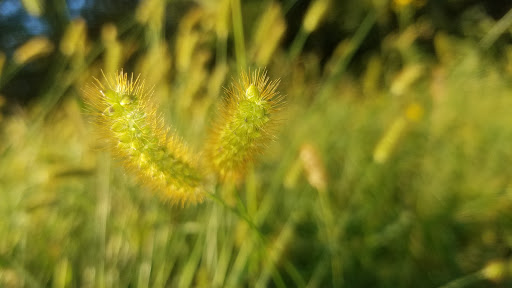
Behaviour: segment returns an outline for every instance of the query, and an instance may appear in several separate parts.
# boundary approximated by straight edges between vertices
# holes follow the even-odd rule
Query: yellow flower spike
[[[273,136],[276,120],[275,113],[282,108],[283,98],[276,90],[280,80],[269,81],[265,70],[257,70],[251,73],[242,72],[239,82],[234,83],[226,92],[227,96],[220,110],[219,116],[213,126],[205,150],[209,164],[221,180],[235,181],[244,175],[246,168],[253,160],[255,156],[261,153]]]
[[[85,100],[91,111],[96,125],[107,142],[111,152],[123,160],[124,166],[134,174],[140,182],[154,189],[160,195],[163,200],[183,205],[191,203],[195,204],[203,201],[205,194],[201,184],[203,178],[196,165],[196,161],[180,139],[166,128],[160,115],[156,114],[157,108],[150,102],[151,90],[145,89],[144,82],[137,78],[130,77],[122,71],[117,74],[105,78],[105,84],[96,79],[96,83],[86,88],[85,93]]]

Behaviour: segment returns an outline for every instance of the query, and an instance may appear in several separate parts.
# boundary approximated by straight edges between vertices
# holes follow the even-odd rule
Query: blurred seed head
[[[220,39],[225,39],[228,37],[230,20],[231,17],[230,12],[230,0],[222,0],[216,5],[217,9],[215,19],[216,19],[215,28],[217,35]]]
[[[406,107],[405,115],[406,119],[410,121],[411,122],[417,122],[421,120],[423,116],[424,112],[424,110],[422,106],[418,103],[413,103]]]
[[[319,24],[322,20],[329,8],[330,4],[330,0],[314,0],[310,5],[306,13],[303,23],[303,27],[306,32],[310,33],[315,30],[316,30]]]
[[[113,73],[119,69],[121,64],[122,52],[122,46],[117,39],[117,29],[115,25],[108,23],[103,26],[101,32],[101,37],[105,48],[104,57],[104,68],[106,73],[109,74]]]
[[[413,1],[414,0],[393,0],[393,5],[395,5],[395,7],[402,7],[410,5]]]
[[[0,78],[1,80],[3,68],[6,60],[6,58],[5,54],[1,51],[0,52]]]
[[[424,6],[426,4],[427,0],[393,0],[392,7],[393,5],[394,10],[399,11],[410,6],[413,6],[417,8]]]
[[[488,263],[481,271],[484,278],[496,283],[499,283],[503,281],[507,278],[512,276],[512,261],[508,260],[509,261],[503,260],[493,260]]]
[[[197,50],[191,60],[190,65],[185,73],[181,74],[180,76],[184,77],[183,84],[180,88],[178,102],[177,104],[180,110],[188,112],[193,109],[194,99],[196,99],[204,87],[207,83],[208,77],[209,72],[207,66],[208,61],[211,59],[211,53],[207,50]]]
[[[20,287],[25,287],[25,282],[23,277],[14,269],[0,269],[0,286],[5,287],[10,287],[15,288]]]
[[[139,5],[136,10],[135,17],[138,22],[142,24],[148,25],[149,28],[154,31],[161,31],[163,23],[165,12],[165,1],[161,0],[144,0],[139,3]]]
[[[207,37],[205,37],[207,32],[200,29],[201,23],[206,16],[206,10],[199,8],[194,8],[188,11],[180,22],[176,39],[175,54],[176,52],[176,68],[179,73],[187,72],[191,68],[199,46],[205,41]]]
[[[402,115],[397,116],[392,124],[379,141],[374,150],[373,154],[373,158],[375,162],[381,164],[387,162],[390,156],[396,148],[400,139],[406,132],[411,125],[418,122],[422,119],[424,112],[423,107],[418,103],[415,102],[408,105]]]
[[[397,96],[401,96],[405,94],[409,89],[424,73],[424,69],[422,65],[409,65],[402,69],[400,73],[396,76],[391,85],[390,89],[391,93]]]
[[[70,23],[66,29],[60,43],[60,52],[68,57],[78,53],[83,54],[86,38],[86,24],[85,20],[81,18],[77,18],[70,22]]]
[[[279,44],[279,43],[284,35],[286,28],[286,23],[282,14],[281,7],[278,3],[271,2],[265,10],[258,22],[257,28],[252,41],[252,53],[255,62],[260,66],[266,66]]]
[[[117,29],[115,25],[111,23],[108,23],[102,26],[101,35],[102,40],[104,43],[108,43],[115,42],[117,39]]]
[[[138,71],[143,75],[152,75],[148,80],[150,85],[161,86],[156,84],[166,84],[161,82],[167,77],[171,67],[171,56],[166,42],[161,41],[151,46],[145,54],[138,61],[136,66]]]
[[[44,3],[40,0],[21,0],[22,3],[26,11],[32,16],[36,17],[40,17],[42,14],[44,10]]]
[[[399,116],[385,133],[379,141],[374,150],[373,154],[373,158],[375,162],[381,164],[386,162],[389,158],[391,154],[394,150],[400,138],[406,130],[407,125],[407,121],[403,116]]]
[[[327,178],[327,174],[324,162],[322,160],[317,150],[311,143],[306,143],[301,146],[300,151],[300,158],[308,181],[311,186],[315,188],[319,192],[324,194],[327,189],[328,183]]]
[[[46,56],[53,52],[54,46],[52,42],[46,37],[36,36],[26,42],[21,46],[14,51],[13,57],[15,62],[20,65],[25,64],[30,61]]]

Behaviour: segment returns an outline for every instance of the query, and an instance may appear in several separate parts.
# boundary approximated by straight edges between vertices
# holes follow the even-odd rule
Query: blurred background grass
[[[0,220],[0,287],[505,287],[512,285],[512,169],[512,41],[512,6],[509,1],[432,0],[262,1],[221,0],[217,1],[149,0],[134,1],[52,0],[6,0],[0,1]],[[135,183],[107,153],[101,152],[84,112],[80,90],[103,72],[112,73],[119,69],[140,74],[154,88],[154,97],[166,119],[197,152],[202,145],[217,104],[224,98],[222,89],[245,67],[267,67],[271,79],[281,78],[280,92],[286,95],[287,107],[278,137],[239,187],[218,187],[220,201],[182,208],[169,206]]]

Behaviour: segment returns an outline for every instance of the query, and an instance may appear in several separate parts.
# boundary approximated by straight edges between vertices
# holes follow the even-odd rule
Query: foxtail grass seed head
[[[201,184],[202,175],[196,167],[196,161],[180,139],[165,127],[161,116],[156,114],[157,108],[150,102],[151,91],[144,88],[144,82],[137,78],[130,77],[122,71],[117,74],[106,77],[104,83],[96,79],[96,83],[86,88],[85,93],[85,99],[90,108],[96,124],[103,137],[107,141],[110,151],[124,161],[124,166],[134,174],[140,182],[154,189],[166,201],[183,204],[202,202],[205,194]]]
[[[210,164],[221,180],[236,181],[244,174],[247,167],[254,159],[256,155],[260,154],[274,136],[276,123],[276,113],[282,108],[283,98],[276,90],[280,80],[269,81],[265,70],[258,70],[248,73],[242,72],[239,80],[234,82],[230,88],[226,90],[226,97],[209,136],[208,145],[205,149]]]

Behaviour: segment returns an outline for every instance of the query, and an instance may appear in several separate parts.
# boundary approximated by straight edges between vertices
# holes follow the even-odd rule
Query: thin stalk
[[[238,210],[230,206],[224,202],[221,198],[216,195],[212,193],[206,193],[206,196],[213,200],[225,208],[239,217],[247,223],[257,235],[259,240],[265,250],[266,248],[267,241],[264,236],[261,232],[258,227],[250,218],[247,213],[247,211],[243,205],[240,199],[237,199],[238,205]],[[275,284],[279,287],[285,287],[283,278],[282,277],[275,266],[273,259],[269,258],[269,265],[271,265],[272,274],[272,278]],[[271,257],[269,254],[265,256]],[[268,252],[264,251],[265,255]]]
[[[320,97],[317,98],[316,102],[321,103],[326,100],[328,94],[329,95],[335,84],[339,82],[340,75],[345,72],[348,65],[366,37],[367,37],[371,29],[374,25],[376,21],[376,16],[374,11],[370,11],[364,19],[359,27],[350,41],[350,46],[348,50],[342,58],[338,60],[338,61],[328,78],[324,87],[321,92]]]
[[[302,51],[305,43],[309,35],[309,33],[307,32],[301,27],[298,33],[294,39],[290,47],[289,58],[290,60],[294,60]]]
[[[491,47],[499,37],[509,29],[512,25],[512,9],[510,9],[505,16],[502,17],[488,32],[482,39],[480,42],[480,44],[483,48],[487,49]]]
[[[216,202],[226,209],[233,213],[242,219],[255,231],[261,241],[265,242],[264,236],[262,235],[257,226],[248,216],[246,213],[242,213],[241,209],[236,209],[233,207],[224,202],[221,198],[216,195],[212,193],[205,193],[207,197],[208,197]]]
[[[232,0],[231,2],[232,16],[234,37],[236,58],[238,69],[245,69],[246,65],[245,45],[244,38],[242,15],[240,0]]]

